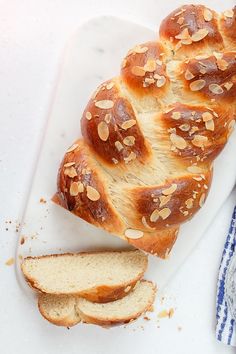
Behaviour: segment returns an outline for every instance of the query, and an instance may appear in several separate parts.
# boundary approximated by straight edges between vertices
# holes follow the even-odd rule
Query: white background
[[[109,331],[101,329],[100,334],[89,342],[83,341],[83,337],[78,336],[78,330],[67,330],[60,328],[54,328],[41,319],[32,303],[28,301],[17,285],[13,266],[7,267],[4,262],[14,255],[17,236],[15,232],[15,222],[9,225],[4,222],[10,220],[14,221],[20,220],[27,196],[36,159],[42,139],[58,71],[67,39],[84,20],[96,15],[112,14],[141,23],[155,23],[155,14],[157,10],[166,15],[173,7],[173,2],[156,0],[127,1],[38,0],[8,0],[0,2],[0,176],[0,346],[0,354],[31,353],[77,353],[129,353],[133,346],[146,349],[147,353],[170,354],[192,354],[202,352],[207,354],[234,353],[233,349],[216,342],[214,336],[215,314],[215,294],[217,273],[222,250],[234,202],[236,198],[234,193],[223,208],[204,238],[165,291],[166,302],[155,311],[174,306],[176,310],[172,319],[163,319],[157,322],[155,337],[156,345],[149,346],[151,336],[137,325],[134,329],[140,332],[139,341],[133,342],[131,334],[129,340],[130,346],[122,346],[122,335],[115,342],[109,340]],[[227,9],[227,0],[221,6]],[[183,330],[178,330],[179,325]]]

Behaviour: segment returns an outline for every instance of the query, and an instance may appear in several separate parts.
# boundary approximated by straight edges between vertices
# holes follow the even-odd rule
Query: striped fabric
[[[236,346],[236,207],[235,207],[232,218],[231,224],[224,248],[220,266],[219,273],[217,288],[216,309],[216,318],[217,322],[216,327],[216,338],[220,341],[224,343],[232,346]]]

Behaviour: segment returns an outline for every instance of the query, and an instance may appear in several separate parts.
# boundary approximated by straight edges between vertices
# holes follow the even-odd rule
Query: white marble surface
[[[154,29],[156,13],[166,14],[178,1],[154,1],[150,0],[144,1],[95,1],[35,0],[9,1],[0,1],[1,8],[0,21],[0,100],[1,104],[0,159],[1,202],[0,207],[0,280],[1,301],[0,316],[0,333],[1,353],[56,353],[63,353],[67,350],[71,353],[129,353],[131,344],[137,346],[137,352],[141,353],[146,349],[149,353],[172,354],[199,353],[199,351],[209,354],[233,353],[233,349],[217,343],[214,337],[214,309],[216,278],[223,245],[236,195],[232,195],[219,214],[201,242],[170,284],[165,290],[166,302],[156,309],[156,314],[161,308],[176,307],[175,316],[169,320],[164,319],[157,323],[156,331],[143,330],[134,324],[134,335],[137,331],[140,335],[135,337],[123,330],[117,336],[109,335],[113,330],[108,331],[101,329],[95,337],[91,330],[91,339],[85,340],[84,335],[86,328],[68,330],[52,327],[39,317],[37,310],[31,302],[27,302],[17,285],[13,266],[7,267],[4,262],[14,255],[17,235],[14,231],[15,221],[10,225],[5,224],[6,220],[17,220],[21,218],[37,154],[41,141],[60,61],[67,38],[75,31],[79,24],[89,17],[101,14],[113,14],[144,23],[149,23]],[[233,1],[226,1],[221,4],[222,9],[232,6]],[[147,329],[154,324],[146,323]],[[182,327],[181,332],[176,328]],[[208,1],[209,5],[215,1]]]

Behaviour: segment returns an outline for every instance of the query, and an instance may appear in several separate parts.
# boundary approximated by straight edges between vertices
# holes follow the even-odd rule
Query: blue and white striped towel
[[[219,271],[216,304],[216,317],[217,321],[216,330],[216,336],[218,340],[224,343],[232,346],[236,346],[236,207],[235,207],[232,218],[231,224],[224,248]]]

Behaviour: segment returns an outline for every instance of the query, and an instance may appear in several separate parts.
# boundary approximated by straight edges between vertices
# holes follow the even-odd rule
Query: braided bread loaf
[[[160,41],[141,44],[130,50],[122,63],[121,74],[99,86],[86,107],[81,122],[83,139],[77,140],[67,151],[59,169],[58,180],[58,191],[53,200],[88,222],[124,239],[136,247],[164,258],[170,251],[176,239],[180,224],[189,220],[203,205],[208,193],[212,177],[212,162],[222,150],[231,132],[235,121],[236,98],[236,7],[220,15],[203,6],[186,5],[172,12],[162,23],[160,29]]]

